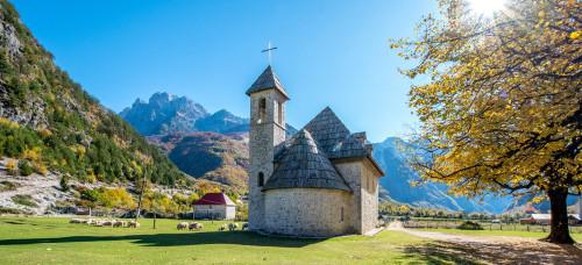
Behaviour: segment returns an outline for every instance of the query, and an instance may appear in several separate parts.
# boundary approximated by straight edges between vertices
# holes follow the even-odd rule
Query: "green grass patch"
[[[11,197],[12,201],[15,203],[26,206],[33,207],[37,207],[38,205],[30,195],[23,195],[19,194]]]
[[[19,186],[19,184],[17,183],[12,182],[8,181],[0,181],[0,192],[12,191],[16,190]]]
[[[425,264],[434,262],[434,257],[430,257],[415,247],[433,243],[432,241],[415,237],[402,232],[384,231],[374,237],[368,237],[353,235],[320,240],[266,237],[250,232],[239,231],[233,232],[219,232],[217,228],[225,222],[203,222],[204,230],[195,232],[175,230],[178,220],[159,219],[154,230],[151,219],[140,219],[141,229],[121,228],[101,228],[78,224],[69,224],[68,219],[36,217],[25,218],[9,217],[0,217],[0,264],[78,264],[82,263],[101,264],[335,264]],[[438,257],[442,264],[455,264],[458,260],[453,256]]]

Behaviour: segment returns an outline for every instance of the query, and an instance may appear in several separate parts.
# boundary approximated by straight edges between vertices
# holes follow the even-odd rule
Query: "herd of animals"
[[[136,221],[110,220],[87,219],[77,218],[72,218],[68,223],[75,224],[86,224],[91,226],[100,227],[117,227],[136,228],[140,228],[140,223]],[[196,231],[202,230],[204,227],[202,223],[196,222],[181,222],[176,225],[177,230],[185,230],[187,229],[191,231],[195,230]],[[218,229],[220,231],[235,231],[241,227],[241,230],[248,230],[248,223],[243,223],[241,226],[237,223],[230,223],[226,224],[222,224]]]
[[[190,231],[195,230],[201,230],[203,229],[203,225],[202,223],[194,222],[189,223],[187,222],[181,222],[177,224],[177,230],[184,230],[189,229]],[[240,224],[236,223],[230,223],[228,224],[223,224],[217,229],[220,231],[224,231],[228,229],[230,231],[234,231],[238,229]],[[248,230],[248,223],[244,223],[242,226],[241,230]]]
[[[86,219],[76,218],[74,218],[69,221],[69,223],[76,224],[86,224],[91,226],[100,227],[119,227],[134,228],[138,228],[140,227],[140,223],[136,221],[130,221],[114,220],[116,219],[110,220]]]

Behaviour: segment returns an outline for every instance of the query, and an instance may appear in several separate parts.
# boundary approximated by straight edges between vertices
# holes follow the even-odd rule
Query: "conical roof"
[[[293,188],[312,188],[335,189],[350,191],[345,181],[340,175],[326,156],[319,148],[310,133],[304,129],[299,132],[292,138],[290,146],[281,155],[280,159],[272,175],[264,186],[264,190],[272,189]]]
[[[273,71],[271,66],[269,65],[263,72],[256,80],[246,92],[247,95],[258,92],[271,89],[276,89],[288,99],[289,97],[281,83],[277,75]]]
[[[308,130],[321,148],[328,155],[332,153],[338,144],[345,140],[350,134],[350,132],[344,124],[330,108],[326,107],[303,128]]]

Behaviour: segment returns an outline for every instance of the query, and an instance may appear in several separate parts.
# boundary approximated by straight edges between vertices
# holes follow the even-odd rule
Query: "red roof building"
[[[206,193],[202,198],[197,201],[193,203],[194,211],[194,215],[196,219],[228,220],[231,220],[235,218],[236,210],[236,204],[227,196],[223,193]]]

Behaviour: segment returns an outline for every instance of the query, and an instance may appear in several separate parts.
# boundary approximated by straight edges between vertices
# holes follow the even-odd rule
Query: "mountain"
[[[151,96],[147,102],[137,99],[133,105],[123,110],[119,115],[135,127],[142,135],[146,136],[149,142],[161,148],[178,168],[186,173],[199,179],[205,179],[218,182],[232,187],[241,194],[247,191],[248,143],[248,134],[250,127],[250,119],[237,116],[225,109],[209,114],[203,106],[185,97],[177,97],[165,92],[158,92]],[[298,131],[292,126],[287,123],[287,132],[289,137]]]
[[[124,109],[119,115],[131,124],[139,132],[143,135],[152,135],[165,134],[171,132],[187,132],[196,131],[194,125],[197,120],[210,116],[204,107],[185,97],[178,97],[165,93],[154,93],[147,102],[137,99],[130,108]]]
[[[464,197],[455,197],[447,193],[448,188],[445,184],[431,183],[431,182],[416,186],[411,184],[420,179],[417,173],[412,170],[406,163],[404,154],[406,150],[413,147],[400,138],[392,137],[380,143],[374,145],[373,156],[387,175],[380,179],[380,184],[386,192],[382,194],[386,199],[391,199],[398,202],[420,207],[441,208],[453,211],[476,212],[503,213],[512,204],[513,200],[511,197],[489,195],[484,197],[481,201]]]
[[[247,183],[248,179],[247,170],[249,162],[248,159],[248,134],[223,134],[211,132],[197,132],[188,134],[175,134],[159,136],[151,136],[147,138],[150,142],[159,146],[166,152],[168,156],[181,170],[194,177],[218,182],[232,187],[241,194],[247,191]]]
[[[29,175],[34,171],[44,175],[52,171],[61,173],[83,181],[125,182],[139,179],[145,174],[153,183],[172,184],[187,178],[157,148],[151,145],[128,124],[117,115],[101,105],[69,77],[67,73],[55,65],[52,55],[41,46],[31,33],[22,23],[14,7],[7,0],[0,0],[0,158],[7,157],[18,159],[19,174]]]
[[[249,131],[250,119],[237,116],[225,109],[220,110],[210,115],[203,106],[185,97],[178,97],[165,92],[157,92],[146,102],[138,98],[131,106],[124,109],[118,114],[133,126],[141,135],[148,136],[174,134],[180,134],[198,132],[213,132],[225,134],[238,133],[246,133]],[[292,126],[287,123],[288,134],[292,135],[298,131]]]
[[[250,123],[249,119],[236,116],[228,111],[224,109],[222,109],[211,115],[202,119],[197,120],[194,127],[200,131],[206,131],[224,133],[248,132],[250,128]]]

